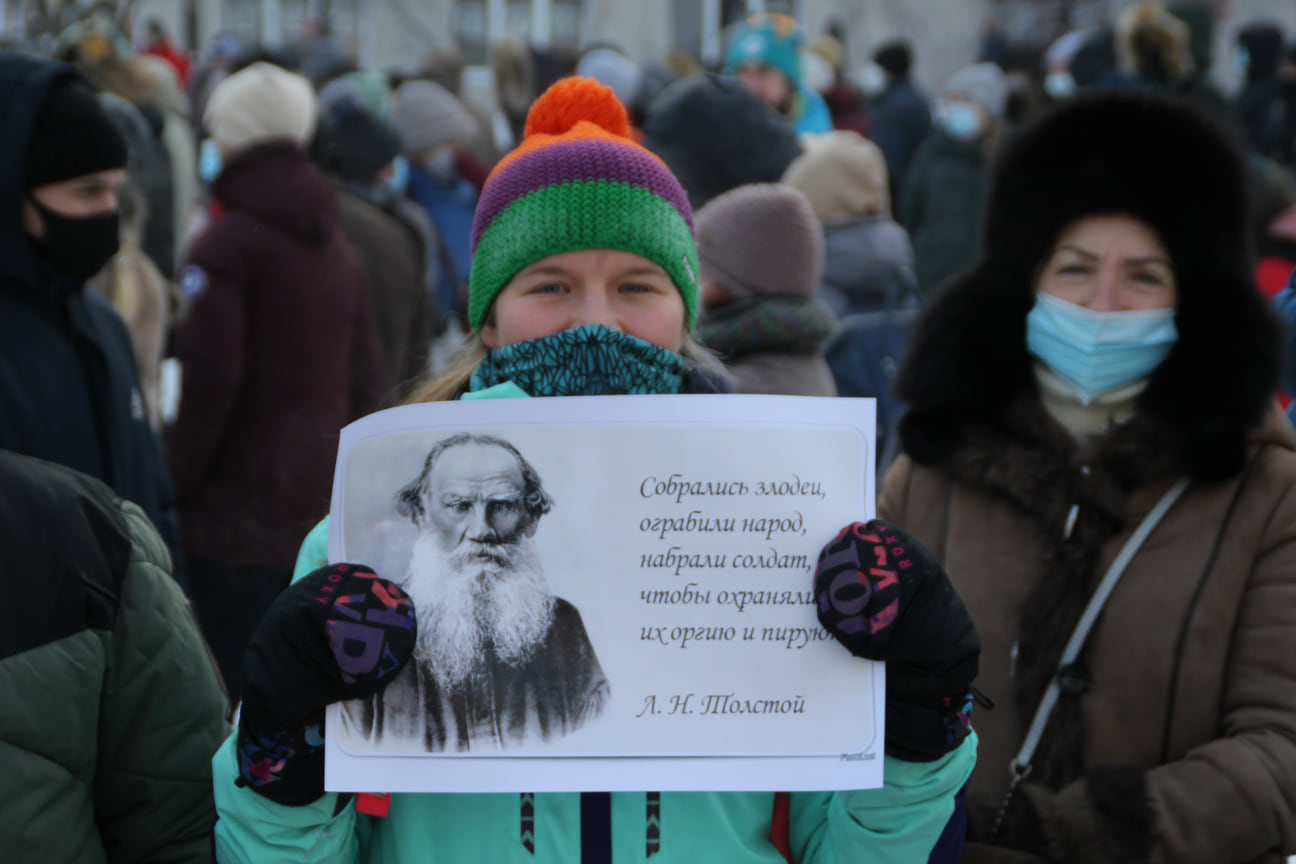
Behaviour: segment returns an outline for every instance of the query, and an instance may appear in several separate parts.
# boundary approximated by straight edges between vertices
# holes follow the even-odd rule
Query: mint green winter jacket
[[[371,864],[444,864],[464,862],[559,864],[581,861],[580,794],[534,794],[534,853],[523,843],[522,798],[519,794],[394,794],[385,819],[358,813],[351,802],[336,813],[339,795],[331,793],[305,807],[283,807],[235,784],[238,767],[233,735],[214,756],[213,770],[218,821],[214,830],[219,863],[304,864],[367,862]],[[870,790],[790,794],[788,833],[793,860],[799,864],[920,864],[926,862],[954,810],[955,795],[968,780],[975,762],[976,734],[936,763],[909,763],[886,757],[884,787]],[[613,859],[617,864],[699,862],[730,864],[783,864],[784,859],[770,841],[774,792],[661,793],[655,827],[659,827],[660,847],[648,855],[649,795],[645,792],[611,794]],[[327,518],[305,539],[294,579],[327,564]]]

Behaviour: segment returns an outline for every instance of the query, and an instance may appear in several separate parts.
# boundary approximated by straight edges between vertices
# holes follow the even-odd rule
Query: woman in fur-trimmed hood
[[[1149,94],[1109,92],[1080,98],[1053,110],[1005,144],[992,180],[980,263],[942,287],[917,326],[896,390],[911,407],[900,428],[904,449],[887,478],[878,512],[914,533],[940,557],[974,616],[984,642],[980,687],[999,704],[981,723],[982,750],[969,794],[971,842],[964,861],[1207,862],[1276,861],[1296,848],[1296,588],[1296,441],[1272,399],[1279,368],[1278,328],[1253,283],[1243,161],[1233,140],[1192,108]],[[1142,520],[1180,476],[1190,484],[1134,555],[1068,674],[1024,781],[1003,809],[1013,761],[1077,621],[1102,577]]]

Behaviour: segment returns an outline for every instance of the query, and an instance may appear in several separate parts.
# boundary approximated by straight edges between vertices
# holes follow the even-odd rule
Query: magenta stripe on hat
[[[624,143],[604,138],[581,138],[556,141],[515,158],[492,176],[482,192],[474,217],[471,246],[475,250],[482,236],[498,216],[514,201],[531,192],[551,186],[577,181],[606,180],[646,189],[666,200],[678,210],[692,230],[693,214],[685,192],[673,174],[656,157],[629,141]]]

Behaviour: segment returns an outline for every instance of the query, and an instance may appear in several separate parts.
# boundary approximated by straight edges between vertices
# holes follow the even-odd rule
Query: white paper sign
[[[811,789],[860,788],[881,785],[884,667],[852,657],[818,623],[811,588],[818,550],[846,524],[874,515],[873,400],[727,396],[580,398],[437,403],[381,411],[342,432],[332,503],[330,559],[365,563],[405,588],[419,612],[419,642],[413,659],[378,697],[330,708],[326,736],[326,788],[349,791],[525,791]]]

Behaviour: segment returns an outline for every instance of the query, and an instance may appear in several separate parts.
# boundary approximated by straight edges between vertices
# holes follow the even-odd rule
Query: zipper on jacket
[[[1073,503],[1067,515],[1064,530],[1063,540],[1069,540],[1071,536],[1079,514],[1079,503]],[[1081,477],[1088,477],[1090,473],[1090,469],[1088,465],[1081,465],[1078,470]]]

